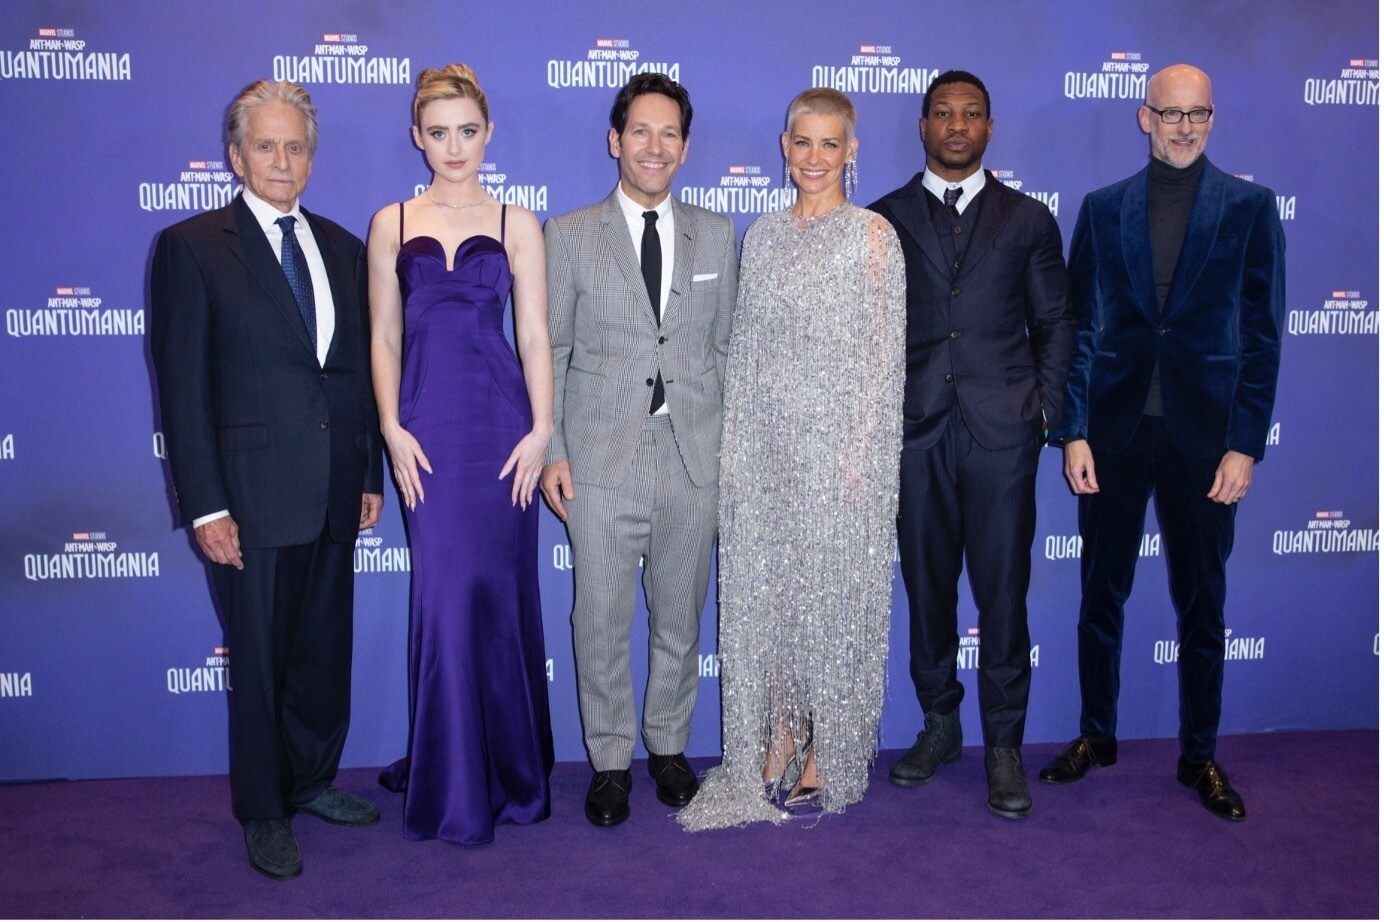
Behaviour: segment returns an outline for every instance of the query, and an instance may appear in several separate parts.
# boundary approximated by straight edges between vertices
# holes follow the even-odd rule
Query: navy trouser
[[[1224,660],[1225,565],[1233,545],[1235,507],[1207,499],[1221,457],[1202,458],[1186,455],[1172,443],[1163,417],[1144,416],[1127,446],[1116,452],[1092,450],[1099,493],[1079,496],[1078,521],[1083,543],[1081,562],[1082,597],[1078,625],[1078,650],[1082,707],[1079,732],[1086,737],[1115,737],[1125,602],[1131,592],[1149,498],[1152,494],[1160,527],[1172,601],[1177,614],[1180,738],[1183,757],[1194,761],[1214,758],[1221,708]]]

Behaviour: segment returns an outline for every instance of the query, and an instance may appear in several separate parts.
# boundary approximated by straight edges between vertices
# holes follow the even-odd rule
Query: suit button
[[[1166,334],[1167,330],[1164,326],[1160,325],[1156,331],[1158,335],[1162,335]]]
[[[650,378],[646,379],[646,386],[653,386],[654,382],[654,378]]]
[[[320,379],[322,380],[326,380],[328,378],[328,374],[326,372],[322,372],[320,375]]]
[[[658,344],[663,344],[667,341],[666,337],[660,336],[658,340]]]
[[[951,296],[956,297],[960,295],[961,291],[958,286],[951,289]]]
[[[944,378],[945,382],[950,383],[954,382],[954,376],[951,374],[947,374]]]
[[[319,424],[320,429],[324,430],[329,428],[329,423],[326,421],[321,421]]]
[[[960,331],[953,330],[949,335],[950,339],[955,340],[959,339],[961,335]]]
[[[963,232],[963,228],[959,226],[955,226],[953,229],[954,235],[961,235]]]

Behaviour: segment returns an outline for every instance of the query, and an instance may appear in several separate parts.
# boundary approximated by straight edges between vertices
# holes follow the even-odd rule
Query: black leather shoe
[[[692,799],[698,789],[698,781],[692,768],[682,753],[664,756],[656,755],[651,753],[648,762],[649,775],[656,781],[656,797],[663,803],[671,807],[680,808],[686,806]]]
[[[911,787],[926,784],[933,780],[938,766],[955,762],[961,757],[961,725],[958,711],[954,710],[946,715],[928,711],[925,715],[925,727],[918,735],[915,743],[891,768],[889,774],[892,783],[902,786]]]
[[[1109,767],[1117,762],[1117,740],[1112,737],[1105,740],[1100,740],[1080,735],[1060,754],[1052,759],[1039,773],[1040,780],[1050,783],[1070,783],[1081,779],[1092,767]]]
[[[253,868],[267,877],[277,880],[289,880],[297,877],[303,872],[299,848],[292,834],[289,819],[249,820],[243,829],[250,862]]]
[[[1213,760],[1195,763],[1179,757],[1177,769],[1177,780],[1182,784],[1195,790],[1199,795],[1203,806],[1212,813],[1227,820],[1242,821],[1247,817],[1243,799],[1231,786],[1225,770]]]
[[[329,786],[309,803],[294,806],[296,811],[309,814],[336,825],[357,826],[368,826],[381,819],[378,810],[369,802],[359,797],[339,790]]]
[[[585,798],[585,815],[590,822],[597,826],[608,827],[620,824],[629,817],[628,797],[632,784],[631,773],[627,770],[598,771],[594,775]]]
[[[1024,818],[1030,813],[1032,806],[1031,794],[1026,780],[1019,751],[1012,748],[988,748],[985,756],[987,779],[989,787],[988,805],[992,813],[1007,818]]]

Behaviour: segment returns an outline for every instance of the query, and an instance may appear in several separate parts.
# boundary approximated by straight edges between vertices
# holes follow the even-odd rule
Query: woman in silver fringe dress
[[[691,831],[826,811],[837,812],[864,796],[882,708],[893,570],[905,359],[905,279],[902,253],[895,232],[882,218],[849,203],[841,183],[853,184],[857,146],[854,108],[842,93],[817,87],[800,94],[790,106],[782,141],[787,168],[800,193],[793,208],[759,218],[746,234],[726,378],[720,490],[719,647],[724,756],[678,819]]]

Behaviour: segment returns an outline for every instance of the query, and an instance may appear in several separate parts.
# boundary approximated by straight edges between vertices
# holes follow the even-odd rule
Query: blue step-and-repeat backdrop
[[[688,160],[673,185],[679,198],[730,215],[741,234],[759,214],[789,205],[777,140],[788,100],[809,84],[839,87],[858,105],[862,204],[899,185],[924,164],[917,126],[922,91],[940,69],[968,68],[989,83],[996,129],[984,166],[1050,208],[1068,238],[1083,194],[1140,169],[1148,151],[1135,119],[1150,73],[1179,60],[1201,65],[1215,80],[1214,163],[1275,191],[1288,242],[1288,300],[1279,396],[1265,460],[1239,513],[1227,611],[1224,733],[1378,725],[1378,10],[1372,0],[1110,3],[1093,0],[797,3],[473,2],[72,2],[8,2],[0,26],[0,252],[0,717],[0,780],[225,772],[227,651],[201,559],[175,519],[149,360],[146,272],[158,230],[236,194],[220,127],[232,95],[253,77],[285,78],[306,85],[320,109],[321,142],[305,203],[363,236],[377,207],[417,194],[429,175],[408,134],[414,79],[425,66],[468,61],[487,89],[496,126],[482,180],[494,196],[549,216],[604,198],[617,179],[604,137],[614,92],[634,71],[665,71],[689,87],[696,110]],[[407,734],[406,645],[409,556],[394,496],[381,525],[358,539],[354,717],[345,764],[378,766],[402,754]],[[1027,739],[1054,742],[1074,735],[1079,708],[1075,656],[1079,539],[1056,450],[1043,458],[1030,606],[1034,672]],[[1177,735],[1176,637],[1156,519],[1151,513],[1126,627],[1121,735],[1128,738]],[[562,525],[544,510],[539,552],[557,757],[582,760],[570,631],[571,557]],[[882,746],[907,746],[922,721],[908,676],[904,590],[897,583]],[[701,686],[690,753],[720,752],[714,597],[703,616]],[[963,588],[959,668],[971,691],[978,657],[974,610]],[[968,741],[980,742],[973,693],[962,706]],[[635,628],[636,664],[643,662],[644,634]]]

